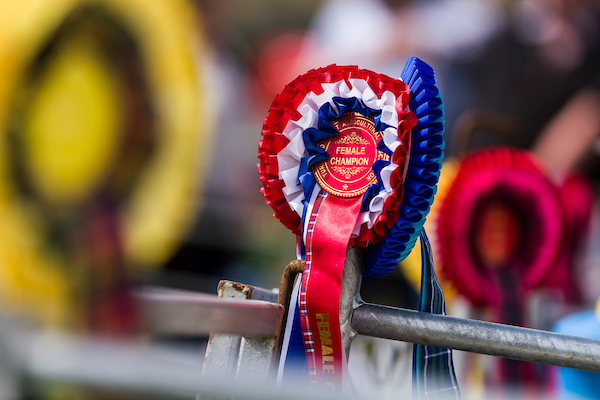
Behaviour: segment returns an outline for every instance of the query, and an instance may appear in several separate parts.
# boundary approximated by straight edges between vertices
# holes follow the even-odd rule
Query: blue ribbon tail
[[[415,344],[413,348],[413,400],[420,400],[451,399],[460,400],[461,396],[456,377],[453,362],[453,355],[451,349]],[[436,276],[432,256],[431,247],[424,229],[420,232],[422,267],[421,292],[418,311],[446,315],[444,295]]]

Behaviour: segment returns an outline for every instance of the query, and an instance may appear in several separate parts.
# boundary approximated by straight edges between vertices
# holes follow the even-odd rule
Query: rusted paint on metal
[[[285,306],[287,311],[294,284],[297,274],[302,273],[305,267],[305,261],[301,260],[292,260],[286,267],[282,275],[277,302],[277,303]]]
[[[240,298],[240,293],[242,298],[256,300],[262,300],[275,303],[278,297],[277,292],[250,285],[227,280],[220,280],[217,290],[219,297],[225,297]]]

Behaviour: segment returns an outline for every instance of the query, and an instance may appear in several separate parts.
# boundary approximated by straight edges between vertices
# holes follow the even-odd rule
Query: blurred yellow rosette
[[[29,317],[44,326],[68,328],[76,324],[77,292],[91,275],[77,263],[90,257],[85,251],[100,252],[99,244],[87,242],[77,229],[86,225],[86,206],[97,202],[95,197],[108,198],[117,210],[113,216],[119,231],[117,241],[122,263],[129,273],[160,265],[170,256],[193,219],[209,153],[209,115],[205,111],[201,74],[202,37],[193,7],[185,0],[0,0],[0,182],[0,301],[3,309]]]

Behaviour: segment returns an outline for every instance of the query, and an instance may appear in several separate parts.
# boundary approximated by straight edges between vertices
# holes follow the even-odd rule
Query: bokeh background
[[[569,234],[575,244],[566,270],[576,293],[532,296],[524,306],[534,310],[526,325],[547,329],[568,313],[593,308],[600,293],[600,260],[596,197],[600,181],[600,3],[591,0],[165,0],[121,2],[117,0],[1,0],[0,5],[0,303],[4,311],[38,328],[87,334],[132,335],[136,330],[137,311],[130,295],[132,287],[155,286],[214,293],[221,278],[269,288],[277,288],[284,268],[295,256],[295,238],[275,219],[260,192],[256,156],[262,121],[274,96],[291,80],[310,69],[331,64],[353,64],[398,78],[408,55],[420,57],[435,68],[446,111],[446,158],[455,161],[475,150],[495,146],[509,146],[531,151],[550,182],[561,188],[567,177],[576,175],[592,200],[580,228]],[[409,261],[387,278],[364,280],[363,297],[373,302],[414,308],[418,275]],[[449,310],[457,315],[485,317],[451,286]],[[466,387],[483,388],[483,373],[464,373]],[[484,362],[467,361],[460,368],[482,371]],[[386,387],[381,376],[364,385],[368,389]],[[403,373],[387,361],[384,374]],[[544,393],[556,384],[544,380]],[[564,207],[577,206],[579,197]]]

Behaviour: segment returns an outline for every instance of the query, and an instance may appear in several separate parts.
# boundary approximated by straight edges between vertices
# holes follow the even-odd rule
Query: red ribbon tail
[[[342,390],[342,383],[346,363],[339,322],[339,304],[343,271],[347,247],[360,210],[362,197],[352,198],[341,198],[321,193],[317,200],[310,219],[307,233],[306,268],[303,277],[301,297],[301,317],[308,363],[309,379],[324,389],[338,392]]]

